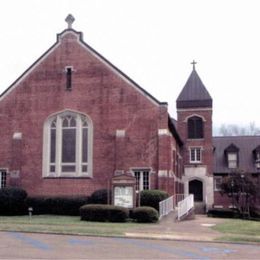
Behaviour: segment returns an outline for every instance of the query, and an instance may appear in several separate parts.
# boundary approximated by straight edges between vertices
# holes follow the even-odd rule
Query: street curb
[[[147,234],[146,236],[140,236],[136,235],[136,236],[132,235],[134,236],[121,235],[123,236],[117,235],[98,235],[90,234],[70,233],[45,232],[41,231],[37,232],[37,231],[32,232],[30,231],[20,231],[0,230],[1,233],[15,233],[34,234],[53,235],[57,235],[62,236],[62,235],[66,236],[93,237],[108,238],[112,238],[133,239],[139,239],[158,240],[186,242],[205,243],[233,244],[244,245],[259,245],[260,247],[260,242],[246,242],[248,241],[242,242],[227,241],[209,240],[201,239],[203,240],[194,239],[180,238],[166,237],[165,234],[158,234],[158,236],[151,236],[151,234]],[[133,234],[137,234],[139,233],[135,233]]]

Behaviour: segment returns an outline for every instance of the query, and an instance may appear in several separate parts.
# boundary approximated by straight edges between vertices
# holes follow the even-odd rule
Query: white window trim
[[[202,161],[202,147],[198,146],[193,146],[195,147],[189,147],[189,159],[190,163],[201,163]],[[191,153],[193,149],[196,149],[195,152],[195,160],[192,160],[192,158]],[[200,160],[197,160],[198,156],[197,154],[197,150],[198,148],[199,150],[200,156]]]
[[[87,115],[74,111],[66,110],[61,112],[54,114],[47,118],[44,124],[43,143],[43,160],[42,158],[43,166],[43,171],[42,173],[43,177],[49,177],[54,178],[67,177],[71,178],[84,177],[92,177],[93,175],[92,171],[93,151],[93,125],[91,119]],[[82,172],[82,165],[87,165],[82,162],[82,145],[79,138],[76,138],[76,162],[75,164],[76,168],[76,172],[62,172],[61,169],[62,165],[64,165],[67,163],[61,163],[61,146],[62,138],[61,131],[57,131],[56,140],[56,151],[55,172],[50,172],[50,149],[51,145],[50,130],[51,123],[54,118],[57,117],[57,121],[56,126],[57,128],[61,129],[61,116],[68,115],[70,114],[76,116],[77,122],[76,136],[82,136],[82,128],[81,117],[83,116],[86,118],[88,126],[88,153],[87,172]]]
[[[238,168],[238,153],[236,152],[228,152],[227,154],[228,168],[230,169],[234,169]],[[231,154],[232,155],[235,155],[235,159],[230,159]],[[233,162],[235,165],[235,167],[232,166]]]
[[[139,168],[141,169],[136,168],[135,169],[131,169],[132,175],[134,178],[135,176],[135,172],[140,172],[140,174],[139,187],[136,187],[137,192],[138,191],[140,191],[144,190],[143,180],[144,180],[143,172],[148,172],[148,190],[150,190],[151,180],[151,170],[150,168],[144,169],[146,168]]]
[[[223,177],[221,176],[214,176],[214,191],[220,191],[221,189],[217,187],[217,180],[220,180],[221,184],[223,180]]]
[[[75,71],[72,65],[67,65],[69,66],[65,66],[64,72],[66,73],[68,69],[72,69],[71,70],[73,73]]]
[[[206,122],[206,120],[204,116],[194,113],[195,114],[192,114],[186,117],[183,122],[186,122],[187,123],[189,119],[193,117],[197,117],[201,118],[203,122]]]

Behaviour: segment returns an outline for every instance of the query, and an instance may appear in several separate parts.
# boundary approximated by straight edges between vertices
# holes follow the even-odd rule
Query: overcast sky
[[[76,18],[73,29],[83,32],[85,42],[91,46],[160,101],[169,103],[169,113],[176,118],[175,101],[191,72],[193,58],[197,61],[196,69],[206,87],[213,98],[213,119],[215,128],[223,124],[239,124],[247,125],[251,122],[255,122],[260,127],[260,0],[252,0],[22,0],[2,0],[0,4],[1,39],[0,58],[0,92],[2,92],[18,77],[56,41],[56,34],[65,29],[67,25],[64,20],[69,12]]]

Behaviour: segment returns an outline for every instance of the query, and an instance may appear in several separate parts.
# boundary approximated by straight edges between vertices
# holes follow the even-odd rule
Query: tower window
[[[194,116],[188,119],[188,138],[193,139],[199,139],[203,138],[204,134],[203,133],[203,123],[202,118],[197,116]]]
[[[201,147],[191,147],[190,150],[190,163],[200,163],[201,161]]]
[[[72,77],[73,67],[67,67],[65,68],[66,72],[66,90],[71,90],[72,88]]]

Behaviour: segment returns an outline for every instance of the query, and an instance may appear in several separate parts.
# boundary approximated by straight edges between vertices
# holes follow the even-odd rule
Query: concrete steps
[[[206,214],[206,204],[203,202],[194,202],[195,214]]]

